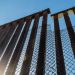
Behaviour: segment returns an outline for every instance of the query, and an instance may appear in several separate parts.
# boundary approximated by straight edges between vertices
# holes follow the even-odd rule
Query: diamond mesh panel
[[[54,32],[50,30],[50,25],[48,25],[47,28],[47,35],[46,39],[47,37],[46,42],[46,53],[45,68],[45,75],[57,75],[56,61],[56,57],[55,44],[55,39]],[[63,48],[64,59],[66,71],[66,75],[75,75],[75,62],[72,50],[70,40],[66,29],[60,31],[61,33],[62,48]],[[40,37],[41,28],[42,27],[38,28],[38,30],[35,43],[34,49],[33,53],[32,60],[30,68],[29,75],[36,75],[36,68],[37,64],[38,52],[39,47]],[[25,44],[24,45],[20,58],[15,72],[15,75],[20,75],[21,67],[22,69],[22,64],[24,60],[25,56],[24,58],[26,50],[28,44],[29,36],[30,38],[31,29],[28,33]]]
[[[55,50],[55,46],[54,37],[54,33],[50,30],[50,26],[48,26],[47,29],[47,35],[46,48],[46,58],[45,71],[45,75],[56,75],[56,63]]]
[[[40,28],[38,28],[36,39],[34,49],[32,59],[30,70],[29,75],[36,75],[36,68],[37,64],[38,52],[39,48],[40,36],[41,32],[40,34],[41,30],[41,26]]]
[[[66,71],[66,75],[75,75],[75,62],[72,50],[70,40],[66,29],[64,30],[62,30],[61,33],[61,37],[63,50],[64,58]]]

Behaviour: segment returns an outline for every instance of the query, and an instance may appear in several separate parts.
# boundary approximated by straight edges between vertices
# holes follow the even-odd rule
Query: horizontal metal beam
[[[39,14],[39,17],[43,16],[43,12],[47,11],[48,15],[50,13],[50,9],[49,8],[44,10],[43,10],[36,13],[30,15],[16,20],[8,23],[6,23],[2,25],[0,25],[0,26],[9,25],[7,24],[12,24],[13,22],[17,22],[16,23],[20,21],[20,22],[23,21],[24,21],[29,17],[33,18],[31,19],[35,18],[36,15]]]
[[[66,10],[66,12],[70,10],[74,10],[75,8],[75,7],[71,7],[73,8],[69,8],[65,10],[52,14],[50,15],[53,16],[54,16],[65,12]]]

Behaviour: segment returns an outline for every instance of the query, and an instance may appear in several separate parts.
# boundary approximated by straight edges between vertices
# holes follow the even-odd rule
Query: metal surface
[[[50,29],[51,25],[48,25],[48,22],[47,22],[50,15],[47,15],[50,13],[49,9],[43,10],[41,11],[30,15],[19,19],[11,22],[9,23],[3,24],[5,25],[0,26],[0,75],[75,75],[75,41],[75,27],[72,26],[69,15],[70,12],[74,12],[75,14],[75,9],[74,7],[63,11],[61,11],[57,13],[52,15],[53,16],[54,24],[54,30],[52,30]],[[63,30],[60,29],[60,25],[62,24],[58,23],[61,21],[59,19],[61,18],[64,17],[63,19],[65,20],[66,28]],[[40,18],[42,21],[40,24]],[[42,16],[44,18],[41,18]],[[39,25],[41,24],[41,26]]]
[[[47,24],[47,12],[45,12],[47,11],[43,12],[43,18],[42,25],[41,34],[40,41],[39,50],[37,63],[36,74],[37,75],[44,75],[45,73],[45,59],[46,47],[46,36]]]
[[[28,75],[29,71],[32,58],[34,46],[36,36],[37,32],[38,25],[39,19],[39,15],[38,13],[35,17],[35,19],[31,33],[29,41],[26,52],[26,57],[25,55],[26,58],[23,63],[21,74],[22,75]]]
[[[56,53],[56,57],[57,69],[57,75],[66,75],[65,69],[64,58],[62,46],[60,32],[59,23],[58,18],[55,18],[54,16],[54,24],[55,36],[55,41]]]
[[[67,12],[62,13],[64,14],[64,18],[66,25],[69,36],[71,43],[71,45],[73,52],[75,58],[75,32],[74,32],[72,24],[69,17]]]

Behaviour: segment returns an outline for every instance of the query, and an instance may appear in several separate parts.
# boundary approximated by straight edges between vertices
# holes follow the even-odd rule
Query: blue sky
[[[39,11],[47,8],[50,8],[52,14],[53,13],[69,8],[75,6],[75,0],[0,0],[0,25],[1,25],[8,22],[18,19],[27,15],[30,15],[31,14]]]

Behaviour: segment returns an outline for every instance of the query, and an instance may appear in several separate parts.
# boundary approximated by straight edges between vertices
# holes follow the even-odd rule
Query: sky
[[[0,0],[0,25],[10,22],[23,17],[31,14],[48,8],[51,10],[51,14],[61,11],[65,9],[67,9],[75,6],[75,0]]]

